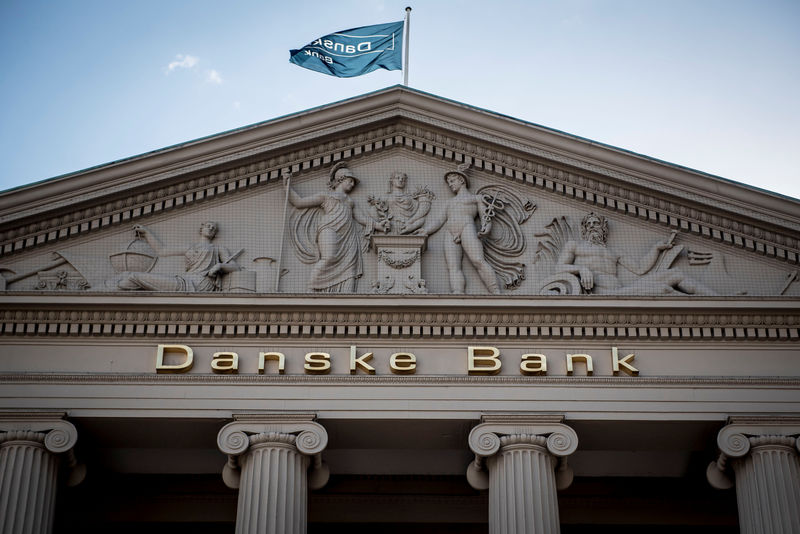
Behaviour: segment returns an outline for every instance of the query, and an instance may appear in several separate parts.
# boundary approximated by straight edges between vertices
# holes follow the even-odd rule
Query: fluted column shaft
[[[501,447],[499,453],[489,458],[487,463],[489,470],[489,534],[513,534],[517,533],[544,534],[558,533],[560,529],[555,474],[556,458],[547,451],[545,438],[540,436],[516,435],[501,437]]]
[[[728,424],[718,433],[717,440],[720,451],[719,458],[708,466],[706,473],[709,483],[717,489],[728,489],[735,484],[736,488],[740,530],[744,534],[800,534],[800,459],[797,454],[800,449],[800,417],[763,415],[730,417]],[[729,476],[729,467],[733,468],[734,479]]]
[[[751,449],[748,455],[733,462],[740,522],[740,529],[743,534],[800,534],[800,464],[795,444],[797,438],[782,436],[758,436],[749,438]]]
[[[305,534],[307,529],[307,495],[309,487],[316,489],[327,483],[328,474],[327,467],[322,462],[320,454],[327,444],[327,434],[322,426],[313,421],[313,414],[273,414],[270,418],[263,415],[235,415],[236,421],[225,426],[218,435],[218,447],[230,457],[223,471],[223,478],[228,487],[239,488],[236,529],[236,534]],[[313,458],[313,469],[309,473]]]
[[[61,453],[69,452],[70,467],[77,467],[71,450],[77,440],[77,433],[74,426],[63,419],[63,413],[1,412],[0,417],[0,534],[48,534],[52,531],[60,458]],[[85,469],[81,466],[75,470],[67,483],[74,485],[82,480]]]
[[[45,433],[19,431],[6,433],[0,437],[1,442],[0,447],[0,534],[43,534],[51,532],[54,512],[57,477],[58,457],[47,451],[44,445]]]
[[[284,434],[270,433],[250,437],[251,445],[247,453],[240,457],[241,475],[237,513],[236,534],[301,534],[306,532],[307,487],[306,474],[310,460],[298,451],[294,444],[296,436]]]
[[[477,456],[467,469],[467,479],[475,489],[489,489],[489,534],[559,534],[560,528],[557,495],[557,490],[567,488],[572,480],[572,473],[566,464],[566,457],[577,449],[577,436],[571,428],[561,423],[564,417],[556,415],[497,415],[483,415],[482,422],[471,431],[469,438],[470,448]]]

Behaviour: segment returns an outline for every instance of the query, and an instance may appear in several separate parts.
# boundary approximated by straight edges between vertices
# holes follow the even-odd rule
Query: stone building
[[[800,201],[403,87],[393,88],[0,193],[0,532],[232,532],[401,532],[584,533],[607,527],[619,532],[800,532],[800,280]]]

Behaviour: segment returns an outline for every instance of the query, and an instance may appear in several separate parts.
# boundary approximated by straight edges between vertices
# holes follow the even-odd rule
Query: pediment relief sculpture
[[[384,227],[389,229],[384,233],[399,235],[419,234],[431,207],[432,201],[437,197],[425,186],[419,187],[412,193],[407,192],[408,178],[407,174],[403,172],[395,172],[390,175],[388,197],[382,198],[370,196],[368,200],[374,211],[373,218],[382,223]]]
[[[0,291],[6,290],[9,285],[18,283],[29,284],[23,289],[28,289],[48,291],[81,291],[91,289],[91,284],[76,265],[81,265],[69,252],[60,251],[52,253],[50,260],[31,269],[26,269],[20,272],[12,268],[0,265]]]
[[[373,292],[379,294],[427,294],[427,285],[421,274],[421,266],[422,256],[426,249],[427,239],[423,234],[422,228],[431,209],[432,202],[436,197],[426,186],[419,187],[412,193],[407,193],[408,175],[404,172],[395,171],[389,177],[388,198],[368,197],[368,203],[372,208],[371,217],[383,227],[384,231],[372,236],[371,244],[376,253],[378,268],[377,278],[372,285]]]
[[[152,229],[143,225],[133,226],[134,240],[122,251],[109,255],[109,259],[116,270],[122,270],[118,276],[109,281],[109,285],[123,291],[133,291],[137,290],[183,292],[207,292],[231,289],[230,284],[225,288],[224,279],[228,275],[242,270],[236,260],[242,253],[244,248],[232,254],[226,248],[213,243],[219,228],[217,222],[207,221],[201,224],[199,230],[201,240],[187,245],[166,245]],[[183,272],[167,273],[151,272],[161,256],[183,256],[185,269]],[[255,289],[254,284],[250,284],[250,291]]]
[[[368,237],[374,230],[389,231],[389,220],[378,221],[371,219],[357,206],[349,195],[360,181],[345,164],[339,163],[331,169],[327,191],[304,197],[297,194],[291,187],[291,174],[284,175],[288,202],[298,210],[291,213],[289,234],[298,257],[303,263],[313,265],[307,284],[308,290],[315,292],[340,293],[352,293],[356,291],[358,279],[363,276],[363,263],[362,254],[368,246]]]
[[[454,196],[447,200],[442,209],[426,223],[422,230],[423,235],[433,234],[443,227],[449,236],[445,241],[444,257],[448,271],[451,293],[465,294],[466,284],[462,263],[464,254],[476,270],[486,289],[493,294],[500,293],[499,278],[507,289],[515,289],[525,277],[525,264],[509,259],[521,255],[525,248],[525,240],[520,227],[530,216],[535,208],[531,201],[521,202],[513,191],[501,186],[486,186],[473,193],[469,192],[469,182],[466,172],[470,164],[461,164],[457,169],[445,173],[444,179]]]
[[[674,230],[668,239],[654,243],[646,253],[638,258],[629,253],[619,253],[608,246],[609,222],[606,217],[590,212],[581,219],[578,236],[564,217],[554,219],[547,227],[545,233],[536,235],[541,238],[536,258],[554,260],[553,275],[545,280],[540,289],[540,294],[636,295],[716,295],[716,291],[687,275],[672,265],[685,248],[674,243],[677,234]],[[711,253],[695,253],[689,256],[689,264],[704,265],[711,262]],[[624,281],[620,274],[622,268],[635,277],[633,281]]]
[[[433,163],[398,152],[365,157],[303,172],[302,182],[286,176],[287,189],[279,186],[277,173],[254,195],[209,197],[185,210],[133,215],[133,223],[90,239],[80,235],[40,254],[23,251],[0,264],[0,291],[76,292],[177,292],[343,293],[403,295],[456,293],[474,296],[515,292],[522,295],[625,295],[644,296],[767,295],[791,297],[800,294],[800,274],[782,260],[697,235],[680,224],[619,210],[593,210],[581,203],[525,183],[493,176],[484,168],[443,162]],[[200,225],[202,220],[223,221]]]

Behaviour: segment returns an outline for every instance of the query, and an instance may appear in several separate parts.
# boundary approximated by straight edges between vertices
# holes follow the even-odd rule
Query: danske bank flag
[[[353,77],[368,73],[379,68],[390,70],[402,70],[402,45],[403,21],[389,23],[362,27],[346,30],[321,37],[298,50],[290,50],[290,62],[312,70],[339,77]]]

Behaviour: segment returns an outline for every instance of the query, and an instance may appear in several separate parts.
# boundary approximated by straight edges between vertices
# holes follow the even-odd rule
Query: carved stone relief
[[[299,211],[293,211],[290,220],[289,234],[298,257],[303,263],[314,265],[307,282],[308,290],[316,292],[341,293],[352,293],[356,291],[358,279],[363,276],[363,264],[362,253],[368,245],[368,237],[373,230],[388,231],[389,220],[376,221],[368,217],[354,202],[349,195],[360,181],[345,164],[339,163],[332,168],[328,182],[328,191],[301,198],[290,185],[291,175],[284,176],[288,202]]]
[[[8,285],[23,281],[37,275],[36,281],[30,286],[23,289],[48,290],[57,290],[80,291],[89,289],[91,285],[84,275],[80,271],[70,260],[70,254],[63,252],[54,252],[49,263],[18,273],[10,267],[0,266],[0,291],[6,290]]]
[[[378,266],[378,278],[373,284],[373,292],[380,294],[422,294],[427,293],[426,283],[421,274],[421,263],[422,255],[425,251],[426,237],[422,236],[382,235],[375,235],[372,239],[372,245],[377,252]]]
[[[368,201],[374,210],[373,218],[382,223],[388,228],[387,233],[400,235],[413,234],[419,234],[427,216],[430,211],[432,202],[436,197],[426,186],[419,187],[412,193],[407,192],[408,177],[406,173],[400,172],[395,172],[390,175],[388,197],[384,198],[369,197]]]
[[[137,192],[113,202],[101,203],[15,227],[7,226],[0,232],[0,254],[6,255],[105,230],[121,221],[193,204],[207,199],[244,191],[256,193],[262,183],[279,179],[282,168],[307,169],[356,155],[391,151],[398,147],[409,147],[447,161],[473,161],[473,166],[497,177],[513,177],[520,185],[533,186],[541,193],[572,196],[580,202],[662,222],[693,236],[705,238],[752,253],[760,253],[793,266],[798,263],[798,226],[776,215],[758,214],[756,225],[739,219],[753,215],[746,207],[715,200],[713,210],[703,207],[708,200],[676,189],[672,193],[691,201],[691,205],[665,199],[652,189],[644,193],[640,186],[648,184],[647,178],[630,176],[615,170],[602,168],[541,151],[518,143],[505,144],[506,148],[516,151],[514,155],[505,150],[465,141],[460,133],[443,134],[442,129],[450,129],[453,125],[404,109],[401,114],[414,120],[417,124],[400,123],[387,125],[332,139],[326,136],[342,131],[340,124],[329,130],[316,132],[323,140],[261,161],[232,167],[196,178],[194,174],[174,186],[154,188],[144,193]],[[499,140],[484,132],[471,131],[470,136],[496,144]],[[546,161],[572,165],[576,170],[568,172]],[[519,156],[520,151],[540,159]],[[715,208],[721,208],[729,213],[720,215]],[[292,144],[287,140],[281,140],[283,147]]]
[[[442,208],[422,229],[423,236],[434,233],[444,226],[449,237],[445,241],[444,255],[452,293],[465,294],[466,284],[462,263],[464,254],[475,268],[486,289],[493,294],[500,293],[499,277],[506,289],[515,289],[525,277],[523,264],[509,259],[521,255],[525,248],[525,240],[520,228],[536,207],[529,201],[521,202],[511,189],[500,186],[486,186],[474,194],[469,191],[469,181],[466,174],[469,164],[461,164],[457,169],[445,173],[444,179],[454,196],[446,201]],[[479,216],[480,227],[476,227],[476,220]]]
[[[302,293],[315,292],[405,295],[448,292],[475,295],[513,291],[526,295],[800,295],[799,273],[765,254],[753,258],[665,221],[642,217],[638,221],[608,208],[588,216],[588,205],[572,201],[566,193],[555,199],[551,193],[526,199],[542,191],[500,176],[474,160],[454,170],[447,159],[435,165],[419,157],[384,153],[348,161],[356,167],[354,173],[344,164],[303,168],[301,184],[287,176],[285,189],[271,180],[252,196],[209,198],[188,208],[184,215],[165,211],[151,214],[150,227],[138,225],[133,233],[123,227],[91,239],[79,234],[66,250],[16,254],[14,263],[0,264],[0,291],[146,291]],[[224,220],[222,243],[215,233],[190,237],[202,220]],[[531,236],[538,248],[526,245]]]
[[[244,248],[232,254],[225,248],[212,243],[218,232],[217,222],[208,221],[201,224],[199,231],[202,240],[188,245],[167,246],[152,229],[142,225],[133,226],[134,240],[129,243],[124,250],[109,255],[109,261],[120,274],[107,282],[110,287],[125,291],[141,290],[158,291],[203,292],[227,290],[253,291],[255,287],[254,273],[243,272],[236,260],[244,252]],[[183,256],[185,269],[183,272],[166,274],[151,272],[160,256]]]
[[[38,277],[38,282],[35,289],[44,290],[71,290],[69,291],[85,290],[89,288],[90,284],[84,277],[79,274],[75,275],[66,270],[62,269],[61,270],[44,272],[41,271],[37,273]]]
[[[378,267],[377,278],[372,285],[373,292],[379,294],[427,294],[426,282],[421,275],[421,266],[422,256],[426,249],[426,237],[422,235],[422,228],[430,211],[432,202],[436,197],[426,186],[419,187],[412,193],[407,193],[408,177],[405,172],[393,172],[390,176],[388,194],[386,198],[370,196],[368,202],[372,209],[370,215],[376,223],[384,228],[384,233],[373,235],[371,244],[376,253]]]
[[[646,254],[638,259],[617,253],[608,246],[609,223],[606,217],[591,212],[582,218],[580,225],[580,234],[576,235],[565,217],[553,219],[545,228],[545,232],[536,235],[540,240],[536,256],[537,260],[553,261],[553,275],[544,280],[540,287],[540,294],[683,295],[715,295],[715,291],[672,266],[676,259],[683,251],[684,247],[673,243],[678,233],[673,231],[668,239],[654,244]],[[712,255],[707,253],[689,255],[689,265],[706,265],[711,263]],[[619,276],[619,266],[636,276],[632,283],[624,283]]]
[[[536,209],[536,205],[529,199],[522,199],[510,188],[500,185],[489,185],[478,188],[477,193],[485,207],[482,217],[482,224],[490,228],[483,240],[486,259],[494,269],[506,289],[517,289],[525,278],[525,265],[513,258],[520,258],[526,250],[526,242],[521,226],[529,219]]]

